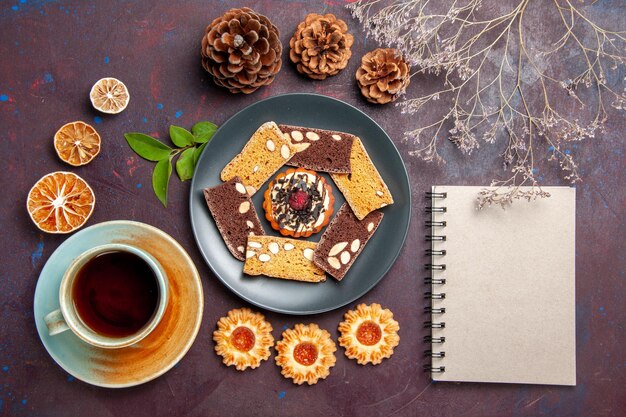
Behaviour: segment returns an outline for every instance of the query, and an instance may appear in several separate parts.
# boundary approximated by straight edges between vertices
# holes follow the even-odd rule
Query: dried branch
[[[409,153],[428,161],[445,162],[438,151],[440,133],[447,133],[449,139],[466,155],[484,143],[492,144],[508,138],[508,145],[502,155],[504,168],[510,172],[509,179],[492,181],[493,190],[484,189],[479,198],[479,207],[494,204],[504,207],[516,199],[530,199],[550,196],[539,187],[535,172],[535,155],[546,155],[537,148],[549,148],[548,160],[558,162],[565,179],[572,183],[580,180],[577,164],[567,147],[570,143],[594,138],[597,132],[603,132],[607,116],[605,103],[610,102],[615,109],[626,110],[626,94],[607,82],[607,71],[618,77],[625,64],[626,32],[603,28],[585,13],[585,4],[575,5],[569,0],[554,0],[550,3],[521,0],[507,11],[499,4],[483,4],[482,0],[450,0],[444,1],[416,0],[360,0],[347,6],[354,17],[362,23],[368,36],[383,44],[399,49],[415,70],[411,77],[432,74],[442,80],[437,90],[418,97],[406,98],[398,104],[405,114],[418,114],[432,101],[450,99],[450,109],[438,119],[405,133],[405,139],[416,145]],[[557,39],[542,39],[532,22],[539,15],[544,21],[553,16],[558,35]],[[564,93],[574,101],[575,107],[564,105],[557,99]],[[586,122],[579,119],[580,109],[585,109]],[[576,56],[576,65],[562,65]],[[522,192],[519,186],[532,186],[531,191]],[[624,82],[622,76],[615,84]]]

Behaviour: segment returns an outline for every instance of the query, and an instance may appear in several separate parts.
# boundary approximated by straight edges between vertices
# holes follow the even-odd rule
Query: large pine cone
[[[249,8],[232,9],[213,21],[206,29],[202,42],[202,63],[205,70],[211,74],[215,83],[228,89],[233,93],[251,93],[260,87],[271,83],[281,67],[281,59],[282,45],[277,27],[272,24],[268,18],[255,12]]]
[[[387,49],[379,48],[364,55],[362,59],[361,64],[356,73],[357,82],[362,94],[369,102],[383,104],[395,101],[400,95],[404,93],[410,81],[409,67],[396,49],[390,48]]]
[[[345,22],[331,14],[321,15],[312,13],[307,15],[304,21],[299,24],[290,42],[290,58],[296,65],[298,71],[314,79],[322,80],[329,76],[333,76],[346,67],[352,53],[350,49],[353,43],[353,36],[347,32],[348,28]]]

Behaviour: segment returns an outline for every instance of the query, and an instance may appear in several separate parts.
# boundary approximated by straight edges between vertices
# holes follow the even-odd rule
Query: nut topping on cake
[[[322,236],[315,250],[314,263],[338,280],[342,279],[361,252],[382,220],[383,213],[375,211],[367,215],[365,219],[360,222],[347,204],[346,202],[339,210]]]
[[[329,256],[334,256],[339,253],[347,246],[347,242],[339,242],[333,246],[329,252]]]
[[[320,136],[316,133],[312,131],[308,131],[310,132],[306,132],[306,135],[307,139],[314,141],[316,141],[320,139]]]
[[[250,203],[247,201],[245,201],[241,203],[239,207],[239,212],[243,214],[245,214],[250,208]]]
[[[316,171],[350,174],[351,172],[351,165],[350,160],[353,142],[357,138],[353,135],[345,132],[298,126],[286,125],[278,125],[279,128],[290,141],[292,146],[296,147],[296,153],[286,164]]]
[[[291,132],[291,136],[293,139],[294,140],[298,142],[303,140],[304,138],[303,134],[299,131],[296,130]]]
[[[303,240],[297,240],[283,237],[269,236],[261,236],[248,241],[248,252],[252,255],[247,257],[244,266],[244,273],[253,276],[264,275],[270,277],[309,282],[318,282],[325,281],[326,277],[324,272],[312,262],[316,243]]]
[[[204,189],[204,195],[208,206],[220,233],[224,240],[229,250],[234,257],[242,261],[245,261],[245,248],[249,234],[263,234],[263,229],[255,210],[251,204],[251,200],[240,178],[235,177],[229,181],[214,187]]]

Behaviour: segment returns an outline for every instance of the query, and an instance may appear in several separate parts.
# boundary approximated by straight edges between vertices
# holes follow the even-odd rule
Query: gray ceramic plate
[[[236,114],[220,127],[198,161],[191,187],[190,204],[191,221],[197,243],[206,261],[215,274],[225,285],[242,298],[262,308],[288,314],[313,314],[331,310],[350,303],[365,294],[379,282],[394,263],[405,241],[410,219],[411,199],[408,177],[402,160],[396,148],[384,130],[361,111],[341,101],[324,96],[311,94],[287,94],[269,98],[253,104]],[[360,138],[374,163],[392,193],[395,203],[383,209],[385,215],[377,231],[341,282],[329,277],[326,282],[314,284],[263,277],[250,277],[242,273],[243,264],[231,255],[223,241],[208,209],[203,196],[203,189],[220,184],[220,171],[242,148],[257,128],[266,121],[349,132]],[[253,202],[267,234],[278,235],[265,220],[262,205],[263,192],[268,185],[264,184],[253,197]],[[324,174],[329,184],[333,185],[336,212],[345,200],[330,178]],[[308,240],[319,241],[322,231]]]

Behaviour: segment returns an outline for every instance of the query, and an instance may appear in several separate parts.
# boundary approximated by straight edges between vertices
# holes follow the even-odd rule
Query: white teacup
[[[155,329],[163,317],[168,301],[168,281],[165,271],[156,259],[147,252],[139,248],[124,244],[105,244],[91,249],[78,256],[69,266],[62,279],[59,292],[60,309],[53,311],[45,316],[44,320],[52,337],[69,329],[87,343],[100,348],[120,348],[132,345],[143,339]],[[115,252],[134,255],[142,261],[152,271],[155,282],[150,284],[156,285],[158,292],[154,311],[151,316],[141,328],[129,335],[117,336],[108,335],[91,327],[87,323],[86,317],[82,318],[78,310],[75,292],[75,284],[83,269],[88,263],[101,255],[105,256]],[[120,314],[125,314],[124,310]]]

